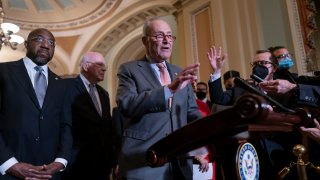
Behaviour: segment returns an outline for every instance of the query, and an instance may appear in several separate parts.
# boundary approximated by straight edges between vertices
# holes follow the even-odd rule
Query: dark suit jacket
[[[77,78],[67,79],[69,86],[72,109],[72,118],[74,142],[73,151],[73,158],[70,170],[66,171],[67,177],[66,179],[84,179],[88,178],[93,179],[105,179],[108,175],[112,167],[115,163],[115,155],[113,149],[111,132],[110,127],[111,120],[110,109],[109,94],[100,85],[96,85],[100,100],[102,109],[102,116],[99,115],[85,86],[79,75]]]
[[[54,161],[58,157],[69,160],[71,151],[72,138],[71,129],[71,122],[70,109],[65,101],[66,91],[66,83],[49,70],[48,75],[48,86],[42,110],[40,107],[33,87],[24,64],[22,60],[6,63],[0,63],[0,153],[0,165],[13,156],[20,162],[30,163],[34,165],[39,165],[48,164]],[[8,175],[0,176],[0,179],[11,179]]]
[[[221,78],[218,79],[212,82],[210,81],[208,82],[210,99],[213,103],[221,105],[231,106],[235,102],[234,99],[234,92],[232,89],[224,91],[223,90],[221,80]]]
[[[283,70],[277,69],[273,76],[273,79],[283,79],[287,80],[292,83],[297,83],[298,74],[294,73],[292,73],[288,70]]]
[[[169,165],[168,163],[161,167],[155,168],[149,167],[146,162],[146,152],[149,147],[175,130],[186,125],[188,121],[198,119],[201,115],[198,110],[192,88],[190,84],[186,87],[173,95],[172,109],[171,113],[166,106],[164,89],[152,69],[149,62],[144,57],[144,59],[123,64],[119,69],[118,75],[119,81],[119,86],[117,92],[117,101],[120,111],[129,119],[124,124],[124,130],[122,148],[119,161],[120,171],[121,175],[128,178],[147,179],[169,179],[170,175]],[[184,157],[184,162],[180,161],[178,163],[182,172],[187,173],[189,169],[192,173],[192,162],[186,162]],[[175,74],[181,70],[178,67],[167,63],[167,67],[172,80],[175,78]]]
[[[118,107],[114,107],[112,111],[111,132],[112,131],[113,142],[115,147],[116,159],[116,164],[118,164],[118,159],[121,148],[122,135],[124,131],[124,124],[125,118],[120,112]]]

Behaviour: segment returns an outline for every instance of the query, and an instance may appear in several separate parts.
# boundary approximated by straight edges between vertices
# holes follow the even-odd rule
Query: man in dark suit
[[[0,171],[2,175],[0,179],[23,179],[27,178],[42,179],[59,179],[60,171],[65,168],[70,157],[72,140],[70,108],[66,102],[67,90],[66,83],[62,80],[48,68],[47,64],[52,58],[54,54],[55,44],[55,39],[52,33],[46,29],[35,29],[29,34],[25,44],[27,50],[26,57],[17,61],[0,64]]]
[[[122,147],[119,159],[119,169],[121,176],[127,179],[192,179],[192,160],[188,159],[184,156],[174,158],[161,167],[152,168],[147,165],[146,156],[147,149],[153,144],[189,122],[198,119],[201,115],[198,110],[192,88],[190,82],[195,81],[199,64],[193,64],[182,70],[176,66],[172,65],[167,62],[171,55],[172,46],[175,38],[168,23],[156,17],[146,21],[143,28],[143,36],[142,40],[146,50],[146,57],[140,60],[134,61],[121,65],[118,72],[119,84],[116,98],[120,111],[126,118],[122,140]]]
[[[73,158],[70,170],[67,170],[64,179],[87,179],[104,180],[109,179],[109,175],[113,166],[115,165],[115,155],[113,149],[110,125],[111,121],[109,96],[108,92],[96,83],[103,81],[106,69],[104,57],[100,53],[94,52],[88,52],[83,55],[80,64],[80,75],[74,79],[70,79],[70,87],[72,103],[72,117],[74,142],[73,149]]]

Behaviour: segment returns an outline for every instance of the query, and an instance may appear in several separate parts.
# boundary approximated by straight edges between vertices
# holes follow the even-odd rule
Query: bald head
[[[86,79],[90,81],[90,83],[95,84],[99,82],[104,80],[104,76],[106,69],[105,60],[101,53],[95,52],[88,52],[83,55],[83,56],[80,63],[81,69],[81,74],[86,77]]]
[[[101,56],[103,55],[97,52],[88,52],[84,54],[82,58],[80,63],[82,64],[87,62],[96,63],[101,63],[105,64],[105,61],[103,56]]]

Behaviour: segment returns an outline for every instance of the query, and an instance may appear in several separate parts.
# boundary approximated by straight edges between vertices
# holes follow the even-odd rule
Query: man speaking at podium
[[[185,125],[189,122],[197,119],[201,117],[198,109],[190,82],[194,81],[198,70],[199,64],[193,64],[182,70],[168,62],[171,54],[173,43],[176,38],[172,33],[170,26],[163,20],[156,17],[146,21],[143,28],[143,35],[142,40],[146,50],[146,55],[143,59],[123,64],[119,69],[118,75],[119,81],[119,85],[116,99],[121,113],[126,116],[129,120],[124,123],[124,133],[122,139],[122,147],[119,159],[119,172],[123,179],[156,179],[160,180],[181,179],[192,179],[192,160],[182,156],[174,158],[164,165],[160,167],[152,168],[148,166],[146,159],[146,152],[149,147],[175,130]]]

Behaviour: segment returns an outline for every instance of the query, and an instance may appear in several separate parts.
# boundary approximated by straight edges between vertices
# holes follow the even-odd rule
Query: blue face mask
[[[287,57],[279,61],[279,66],[277,67],[281,70],[287,70],[291,68],[294,64],[293,60],[291,58]]]

